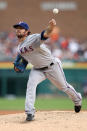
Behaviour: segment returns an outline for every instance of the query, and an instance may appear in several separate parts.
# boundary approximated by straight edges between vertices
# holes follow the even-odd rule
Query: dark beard
[[[16,36],[20,39],[24,37],[24,35],[18,35]]]

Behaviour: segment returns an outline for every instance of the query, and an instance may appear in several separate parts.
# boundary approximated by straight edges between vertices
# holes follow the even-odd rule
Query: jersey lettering
[[[24,53],[28,52],[28,51],[26,47],[24,47]]]
[[[23,47],[20,49],[21,54],[26,54],[24,53],[30,52],[34,50],[32,47],[32,46],[27,47],[29,48]]]
[[[34,49],[33,50],[32,46],[29,46],[29,50],[33,51]]]

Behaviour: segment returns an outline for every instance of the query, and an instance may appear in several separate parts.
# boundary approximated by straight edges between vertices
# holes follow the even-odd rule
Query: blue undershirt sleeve
[[[44,37],[44,34],[45,30],[41,32],[41,40],[47,40],[48,38],[49,37]]]

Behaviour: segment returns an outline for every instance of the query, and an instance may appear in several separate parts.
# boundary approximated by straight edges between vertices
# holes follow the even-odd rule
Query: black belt
[[[45,70],[49,68],[49,66],[45,66],[47,67],[37,68],[33,68],[36,70]],[[53,61],[50,65],[50,66],[54,65]]]

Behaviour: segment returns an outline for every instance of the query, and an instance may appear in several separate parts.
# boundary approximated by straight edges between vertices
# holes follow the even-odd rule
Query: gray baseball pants
[[[36,89],[37,85],[47,78],[53,83],[56,87],[64,92],[71,98],[75,105],[80,105],[81,103],[81,97],[69,83],[66,82],[68,81],[66,81],[64,73],[62,68],[61,63],[59,59],[57,59],[52,66],[49,66],[48,69],[44,70],[45,71],[32,69],[29,75],[29,79],[27,85],[26,95],[25,106],[25,110],[26,114],[30,114],[34,115],[35,111],[34,102],[35,104],[36,94]]]

